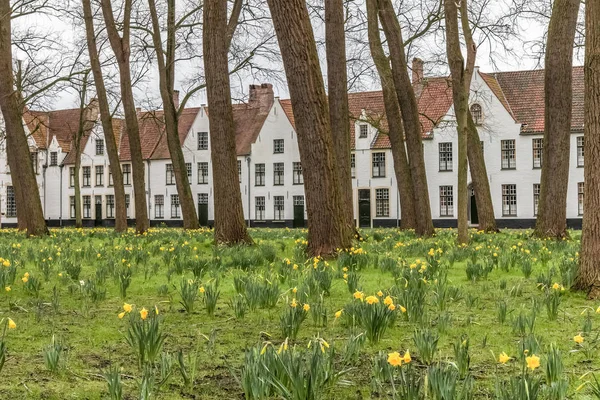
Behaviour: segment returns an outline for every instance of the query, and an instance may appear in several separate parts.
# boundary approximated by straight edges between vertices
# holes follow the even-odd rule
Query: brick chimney
[[[423,70],[424,62],[419,58],[414,58],[412,62],[412,84],[414,85],[421,82],[423,80],[424,74]]]
[[[180,106],[179,99],[179,90],[174,90],[173,93],[173,102],[176,112],[179,108],[179,104]]]
[[[262,112],[268,112],[271,108],[274,102],[274,93],[272,84],[262,83],[264,84],[256,85],[254,84],[250,85],[249,98],[248,104],[252,107],[259,107]]]

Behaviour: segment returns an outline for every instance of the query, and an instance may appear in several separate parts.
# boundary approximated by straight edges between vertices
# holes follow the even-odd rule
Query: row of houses
[[[484,73],[476,69],[471,86],[470,107],[478,127],[485,158],[496,218],[501,227],[528,227],[534,224],[537,212],[542,155],[544,120],[544,70],[491,73]],[[301,164],[291,102],[274,96],[272,84],[250,85],[248,102],[233,105],[239,180],[243,200],[244,214],[251,226],[305,226],[306,218],[302,170],[311,166]],[[351,163],[355,221],[359,227],[398,226],[400,205],[381,91],[348,94],[352,121],[352,150]],[[413,83],[418,99],[430,200],[435,226],[456,226],[457,136],[454,120],[450,80],[446,77],[424,77],[422,61],[416,59],[413,64]],[[75,217],[73,137],[78,128],[80,109],[44,112],[26,111],[24,121],[45,215],[50,226],[73,225]],[[145,164],[148,213],[153,224],[181,225],[181,212],[161,111],[143,112],[138,112],[143,156]],[[212,174],[210,126],[209,107],[202,107],[184,109],[179,124],[179,136],[186,162],[187,170],[201,225],[211,225],[214,218],[212,183],[218,178]],[[86,225],[110,225],[114,216],[114,197],[110,169],[96,102],[89,106],[97,123],[83,139],[80,174],[83,219]],[[570,226],[580,226],[583,213],[583,175],[584,155],[583,120],[583,69],[577,66],[573,70],[573,111],[567,215]],[[4,226],[17,224],[15,200],[5,148],[0,147],[0,200],[1,222]],[[135,220],[129,144],[123,120],[114,119],[125,186],[129,218]],[[474,226],[478,222],[475,198],[470,188],[469,219]]]

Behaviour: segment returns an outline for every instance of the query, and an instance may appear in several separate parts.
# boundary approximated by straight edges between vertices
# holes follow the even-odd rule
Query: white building
[[[472,113],[477,123],[483,147],[495,213],[500,227],[531,227],[535,221],[539,191],[544,115],[544,70],[484,74],[477,69],[473,77],[470,100]],[[245,217],[252,226],[304,226],[306,218],[302,172],[291,102],[274,97],[272,85],[251,85],[248,103],[234,105],[239,177]],[[383,127],[387,126],[381,92],[349,93],[350,111],[353,117],[352,140],[352,163],[354,215],[360,227],[395,226],[399,225],[400,205],[389,140]],[[457,134],[453,114],[451,87],[446,77],[423,78],[421,62],[413,65],[413,80],[418,98],[430,199],[434,224],[441,227],[456,226]],[[73,187],[74,154],[71,150],[73,134],[78,129],[79,109],[48,112],[25,112],[24,121],[38,177],[45,215],[50,226],[72,225],[74,221],[74,191]],[[139,117],[143,157],[145,161],[148,214],[153,224],[181,225],[181,214],[161,111],[140,112]],[[179,121],[179,134],[201,225],[211,225],[214,218],[212,183],[214,179],[210,154],[210,113],[207,106],[185,109]],[[112,225],[114,216],[114,196],[102,129],[99,119],[91,134],[84,138],[80,176],[83,220],[86,225]],[[580,227],[583,205],[583,69],[573,68],[574,85],[573,119],[567,215],[569,226]],[[15,225],[16,211],[5,150],[2,146],[0,155],[0,207],[3,225]],[[128,217],[133,220],[135,216],[129,146],[123,120],[115,119],[114,126],[117,137],[128,202]],[[476,203],[471,194],[468,218],[474,226],[477,222]]]

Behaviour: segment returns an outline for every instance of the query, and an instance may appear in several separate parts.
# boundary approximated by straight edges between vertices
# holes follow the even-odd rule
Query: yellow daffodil
[[[146,308],[141,308],[143,309],[140,312],[140,316],[142,320],[146,320],[148,316],[148,310],[144,309]]]
[[[27,278],[29,277],[24,277],[26,276],[22,277],[22,281],[23,283],[27,283],[29,279]]]
[[[5,289],[6,292],[10,292],[12,290],[10,286],[6,286]]]
[[[353,295],[353,297],[356,299],[360,299],[361,301],[364,297],[364,294],[362,292],[358,291],[356,291]]]
[[[157,306],[155,304],[155,315],[159,315],[159,310]]]
[[[499,362],[502,364],[506,364],[511,358],[505,353],[507,352],[501,352],[499,356]]]
[[[377,294],[378,295],[376,296],[383,297],[383,292],[382,291],[378,291]]]
[[[303,306],[303,310],[306,312],[308,312],[310,309],[310,305],[308,304],[304,304]]]
[[[130,313],[132,311],[133,307],[131,304],[125,303],[124,302],[123,309],[124,311],[128,313]]]
[[[539,367],[540,367],[540,358],[534,354],[533,354],[530,356],[526,357],[526,360],[527,368],[531,369],[533,371]]]
[[[400,305],[400,309],[402,313],[406,313],[407,309],[404,307]]]
[[[403,362],[406,364],[410,363],[412,360],[409,350],[408,351],[408,348],[403,357]]]
[[[574,337],[573,339],[575,343],[580,344],[584,342],[584,337],[580,334],[579,334],[575,336]]]
[[[3,262],[3,266],[5,267],[9,267],[11,264],[9,260],[4,260]]]
[[[365,300],[369,305],[373,305],[374,304],[379,303],[379,299],[375,296],[368,296]]]
[[[396,308],[397,307],[393,304],[390,304],[388,307],[388,308],[390,311],[394,311]]]
[[[205,289],[202,285],[199,289],[200,294],[201,293],[205,293]]]
[[[394,353],[389,353],[388,356],[387,362],[394,367],[396,367],[400,366],[403,360],[399,353],[397,352],[392,352]]]
[[[122,312],[118,314],[118,318],[120,319],[124,319],[122,318],[124,317],[126,313],[124,312]]]
[[[16,329],[17,326],[15,322],[10,318],[8,318],[8,328],[11,329]]]
[[[389,305],[393,304],[393,299],[389,296],[387,296],[384,300],[384,304],[389,306]]]
[[[340,310],[335,313],[335,317],[336,319],[341,317],[343,310]]]
[[[293,299],[291,303],[290,304],[291,307],[295,308],[297,306],[297,302],[296,299]]]

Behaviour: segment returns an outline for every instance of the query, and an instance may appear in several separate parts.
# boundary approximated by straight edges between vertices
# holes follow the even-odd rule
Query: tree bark
[[[304,172],[308,222],[308,253],[312,255],[333,256],[338,249],[350,247],[351,242],[346,234],[346,223],[340,212],[342,199],[339,190],[338,176],[328,111],[328,105],[314,37],[305,0],[267,0],[269,5],[284,64],[297,131],[299,148],[302,163],[307,167]]]
[[[149,223],[146,197],[144,164],[140,140],[139,127],[132,88],[130,64],[130,31],[132,0],[125,0],[123,24],[123,37],[120,38],[116,25],[110,0],[101,0],[102,10],[110,43],[116,58],[119,70],[121,94],[130,149],[133,178],[136,224],[136,230],[138,234],[144,233],[149,227]],[[115,174],[113,171],[113,179]]]
[[[203,37],[204,59],[207,89],[207,96],[210,107],[210,119],[214,122],[210,124],[211,155],[213,176],[218,178],[213,182],[215,215],[215,242],[227,244],[246,243],[253,243],[248,234],[244,218],[240,186],[238,182],[237,163],[235,139],[235,130],[231,100],[230,83],[228,67],[227,2],[222,0],[206,0],[204,6],[203,16],[204,30]]]
[[[0,106],[6,127],[7,154],[11,154],[8,158],[11,174],[12,183],[15,191],[16,199],[17,213],[19,220],[24,218],[28,236],[39,236],[49,234],[45,221],[38,187],[32,163],[22,118],[24,106],[20,93],[15,90],[12,63],[11,12],[9,0],[0,0],[0,72]]]
[[[549,24],[545,60],[545,126],[543,144],[543,160],[537,222],[534,234],[539,237],[561,239],[568,235],[566,223],[566,207],[568,183],[572,110],[572,73],[573,47],[580,0],[556,0],[553,5],[552,15]]]
[[[396,16],[390,0],[379,0],[379,13],[384,33],[388,41],[392,70],[396,93],[402,116],[406,139],[409,161],[415,196],[416,233],[421,236],[430,236],[434,234],[429,195],[422,142],[422,131],[419,119],[418,105],[414,90],[409,77],[400,25]]]
[[[98,100],[103,131],[110,168],[113,178],[113,185],[115,200],[115,231],[124,233],[127,229],[127,220],[125,200],[125,192],[116,139],[113,127],[113,123],[108,100],[101,66],[98,54],[93,22],[93,18],[91,6],[91,0],[82,0],[84,19],[86,30],[86,37],[91,66]]]
[[[589,297],[594,298],[600,297],[600,0],[587,0],[585,5],[586,13],[586,32],[585,55],[585,112],[585,155],[584,178],[585,183],[584,192],[584,212],[580,264],[579,271],[575,287],[588,292]]]
[[[410,168],[407,157],[404,139],[404,130],[403,126],[390,65],[383,48],[379,31],[379,25],[377,11],[377,0],[367,0],[366,6],[367,10],[368,38],[372,57],[380,78],[382,89],[386,118],[388,125],[388,135],[390,139],[395,174],[399,193],[401,208],[401,229],[416,229],[416,216],[414,191]]]
[[[157,59],[160,92],[163,103],[163,112],[166,131],[167,143],[171,159],[182,212],[184,229],[199,229],[199,223],[187,171],[186,164],[179,137],[178,126],[179,109],[174,100],[174,77],[175,55],[175,0],[167,0],[167,47],[166,58],[162,45],[161,32],[155,0],[148,0],[149,7],[152,23],[153,32],[152,36]]]
[[[339,212],[347,225],[347,235],[352,239],[357,231],[355,227],[353,193],[350,160],[351,151],[350,118],[348,99],[346,54],[346,48],[344,24],[344,9],[343,0],[325,0],[325,22],[327,65],[327,73],[329,96],[329,114],[336,161],[338,168],[340,191],[342,202],[342,207]]]

